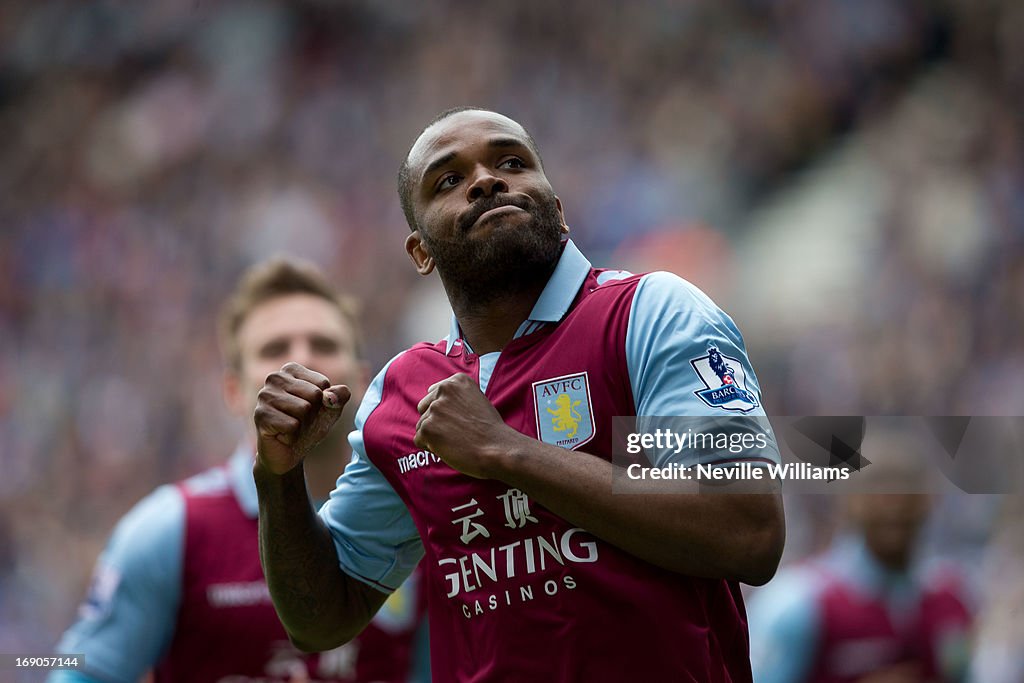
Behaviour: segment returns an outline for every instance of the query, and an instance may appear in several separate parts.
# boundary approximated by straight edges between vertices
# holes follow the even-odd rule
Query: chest
[[[191,499],[188,505],[183,572],[183,589],[180,621],[189,622],[211,634],[228,633],[262,641],[287,640],[274,610],[259,560],[257,521],[244,515],[230,495]]]
[[[511,342],[497,357],[480,358],[459,345],[416,348],[390,367],[379,405],[367,419],[363,431],[368,455],[407,504],[429,552],[443,557],[445,570],[464,587],[485,583],[489,577],[519,575],[565,565],[588,555],[584,536],[517,489],[498,481],[473,479],[455,471],[433,454],[413,444],[419,414],[416,407],[431,385],[461,371],[475,379],[506,424],[528,436],[561,449],[564,458],[581,457],[580,452],[610,460],[613,445],[612,416],[635,414],[625,354],[626,321],[622,311],[594,309],[572,313],[565,321]]]

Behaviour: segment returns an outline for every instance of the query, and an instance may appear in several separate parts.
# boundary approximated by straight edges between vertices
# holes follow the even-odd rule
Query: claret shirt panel
[[[646,406],[667,415],[715,414],[720,407],[701,398],[707,379],[690,360],[707,358],[712,345],[726,360],[744,394],[723,394],[732,404],[749,412],[760,411],[759,391],[736,325],[695,288],[670,274],[641,275],[594,269],[570,242],[530,317],[503,351],[478,357],[462,337],[456,320],[446,340],[414,346],[393,359],[374,381],[360,409],[352,437],[353,460],[321,515],[332,530],[342,569],[385,592],[400,581],[407,566],[423,555],[432,642],[447,643],[431,652],[435,681],[523,680],[572,681],[660,680],[713,682],[750,680],[746,617],[737,583],[695,578],[660,569],[594,537],[544,508],[520,491],[499,481],[468,478],[413,443],[420,401],[431,385],[460,371],[474,378],[508,425],[529,436],[564,449],[564,457],[612,458],[612,417],[635,415]],[[631,329],[646,336],[646,341],[633,338]],[[656,366],[668,363],[675,376]]]

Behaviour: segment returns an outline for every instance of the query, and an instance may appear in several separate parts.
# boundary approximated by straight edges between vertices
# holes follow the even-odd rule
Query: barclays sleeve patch
[[[689,361],[705,388],[693,393],[709,407],[734,412],[746,413],[760,406],[756,393],[749,389],[746,373],[741,360],[721,353],[715,344],[711,343],[707,348],[707,354]]]

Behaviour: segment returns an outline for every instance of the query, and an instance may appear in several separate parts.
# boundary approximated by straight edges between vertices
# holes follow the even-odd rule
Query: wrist
[[[487,477],[510,483],[517,479],[529,456],[529,446],[536,441],[507,425],[503,428],[498,438],[489,441],[482,446],[483,452],[482,461],[488,463]]]
[[[295,466],[288,470],[283,472],[278,472],[259,456],[258,451],[253,464],[253,475],[257,484],[266,483],[267,485],[282,484],[288,481],[296,479],[304,481],[304,473],[303,462],[299,461]]]

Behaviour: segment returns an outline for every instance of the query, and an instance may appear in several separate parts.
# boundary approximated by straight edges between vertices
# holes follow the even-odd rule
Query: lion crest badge
[[[573,449],[591,440],[595,433],[588,374],[583,372],[535,382],[532,386],[538,437],[543,442],[569,449]]]

